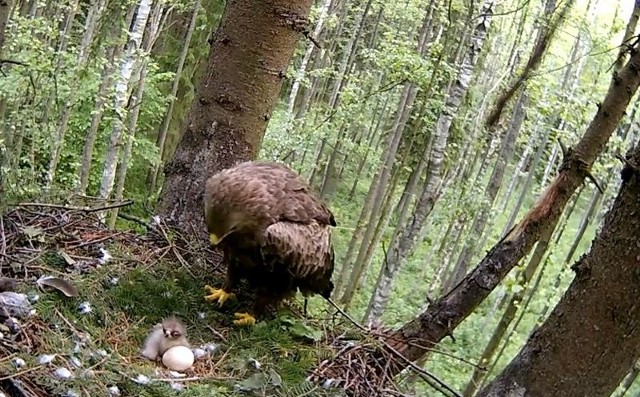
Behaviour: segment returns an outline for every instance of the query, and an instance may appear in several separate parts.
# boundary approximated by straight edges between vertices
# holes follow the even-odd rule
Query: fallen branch
[[[373,337],[383,346],[383,351],[387,351],[397,358],[401,360],[403,365],[408,365],[410,369],[418,373],[428,384],[435,383],[438,387],[433,388],[442,393],[440,388],[446,390],[449,394],[443,393],[448,397],[450,396],[461,397],[463,396],[435,375],[413,363],[388,343],[388,335],[368,329],[356,321],[347,313],[329,298],[325,299],[346,319],[368,336]],[[391,377],[389,371],[392,366],[392,360],[387,360],[382,373],[370,373],[366,376],[373,376],[385,378]],[[345,379],[345,389],[349,383]],[[350,389],[351,395],[359,395],[354,393]],[[347,368],[350,368],[351,364],[350,362]],[[337,356],[341,356],[339,352]],[[327,371],[331,373],[334,371]]]
[[[640,51],[635,51],[632,57],[611,82],[607,94],[580,141],[576,145],[566,152],[558,174],[521,221],[501,240],[488,252],[475,269],[471,270],[462,281],[430,306],[417,317],[403,326],[392,334],[394,338],[389,344],[413,362],[426,355],[427,351],[410,343],[416,341],[429,347],[438,343],[470,315],[477,306],[487,297],[522,258],[528,254],[543,234],[555,227],[566,205],[576,190],[584,183],[590,169],[620,122],[631,99],[635,94],[640,84]],[[405,366],[393,368],[394,373],[400,372]]]
[[[134,200],[127,200],[122,202],[106,205],[98,207],[86,207],[67,205],[58,204],[42,203],[32,203],[32,202],[13,204],[9,204],[10,207],[42,207],[62,209],[67,210],[80,211],[85,213],[89,213],[98,212],[111,209],[125,207],[134,204]]]

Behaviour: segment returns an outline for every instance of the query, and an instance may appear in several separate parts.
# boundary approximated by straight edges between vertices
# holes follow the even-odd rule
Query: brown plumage
[[[206,287],[212,293],[206,299],[219,301],[220,305],[230,296],[240,280],[244,278],[257,293],[253,309],[254,314],[260,314],[267,304],[279,304],[282,300],[292,297],[298,289],[306,297],[313,294],[320,294],[328,299],[333,289],[331,278],[334,266],[334,253],[331,238],[331,227],[336,225],[334,217],[323,201],[313,192],[307,182],[286,166],[270,162],[251,161],[243,163],[217,173],[208,179],[205,189],[205,219],[212,243],[223,250],[227,271],[226,281],[220,290]],[[236,313],[236,324],[253,324],[256,320],[250,313]]]

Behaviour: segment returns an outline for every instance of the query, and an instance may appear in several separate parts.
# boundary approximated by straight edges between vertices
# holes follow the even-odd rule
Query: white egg
[[[163,356],[162,359],[163,364],[168,368],[175,371],[183,371],[191,367],[194,362],[194,355],[192,351],[188,348],[184,346],[174,346],[166,351]]]

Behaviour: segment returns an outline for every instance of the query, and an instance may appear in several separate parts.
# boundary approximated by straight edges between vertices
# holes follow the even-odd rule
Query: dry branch
[[[574,0],[565,0],[566,2],[562,7],[555,19],[551,20],[552,15],[550,15],[550,21],[548,27],[541,26],[537,41],[533,50],[521,74],[512,84],[508,89],[499,96],[492,111],[486,119],[486,126],[490,128],[495,127],[498,123],[502,113],[508,102],[524,84],[527,80],[531,78],[534,72],[539,66],[543,58],[558,27],[566,15],[573,4]]]
[[[425,354],[425,350],[409,344],[410,341],[421,341],[428,346],[438,343],[462,322],[489,294],[502,280],[513,267],[529,252],[544,232],[554,227],[571,196],[590,174],[590,169],[624,115],[627,106],[640,85],[640,52],[636,52],[612,82],[605,98],[582,138],[575,147],[568,149],[558,174],[525,217],[500,241],[490,250],[484,259],[455,287],[416,318],[394,333],[395,338],[391,345],[412,360],[417,360]],[[402,368],[395,368],[393,372],[398,373]]]
[[[605,98],[580,141],[572,148],[567,148],[559,173],[523,219],[500,241],[493,247],[481,261],[462,281],[413,320],[388,336],[388,345],[412,362],[420,359],[436,344],[451,333],[491,292],[530,250],[545,232],[554,228],[569,199],[590,174],[590,169],[624,115],[628,104],[640,85],[640,51],[635,51],[627,64],[612,81]],[[337,358],[320,366],[325,377],[342,378],[345,370],[344,359]],[[374,352],[370,350],[367,364],[373,372],[377,363],[390,359],[392,351],[382,349]],[[389,375],[396,375],[406,367],[406,363],[396,360],[389,368]],[[350,390],[351,395],[359,395],[357,390]]]

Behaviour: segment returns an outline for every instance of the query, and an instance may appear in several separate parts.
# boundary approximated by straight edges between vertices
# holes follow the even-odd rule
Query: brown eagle
[[[210,294],[205,299],[218,302],[220,306],[228,299],[234,296],[233,292],[241,279],[246,279],[249,285],[257,293],[251,313],[235,313],[235,325],[254,325],[258,315],[262,314],[268,305],[278,306],[283,300],[293,297],[299,289],[305,298],[316,293],[328,299],[334,287],[331,278],[334,267],[334,252],[331,237],[331,226],[336,226],[334,216],[323,201],[313,192],[307,182],[289,168],[278,163],[258,161],[249,161],[221,171],[209,178],[206,183],[204,200],[205,208],[205,218],[211,244],[222,249],[227,270],[225,281],[221,289],[204,286]]]

